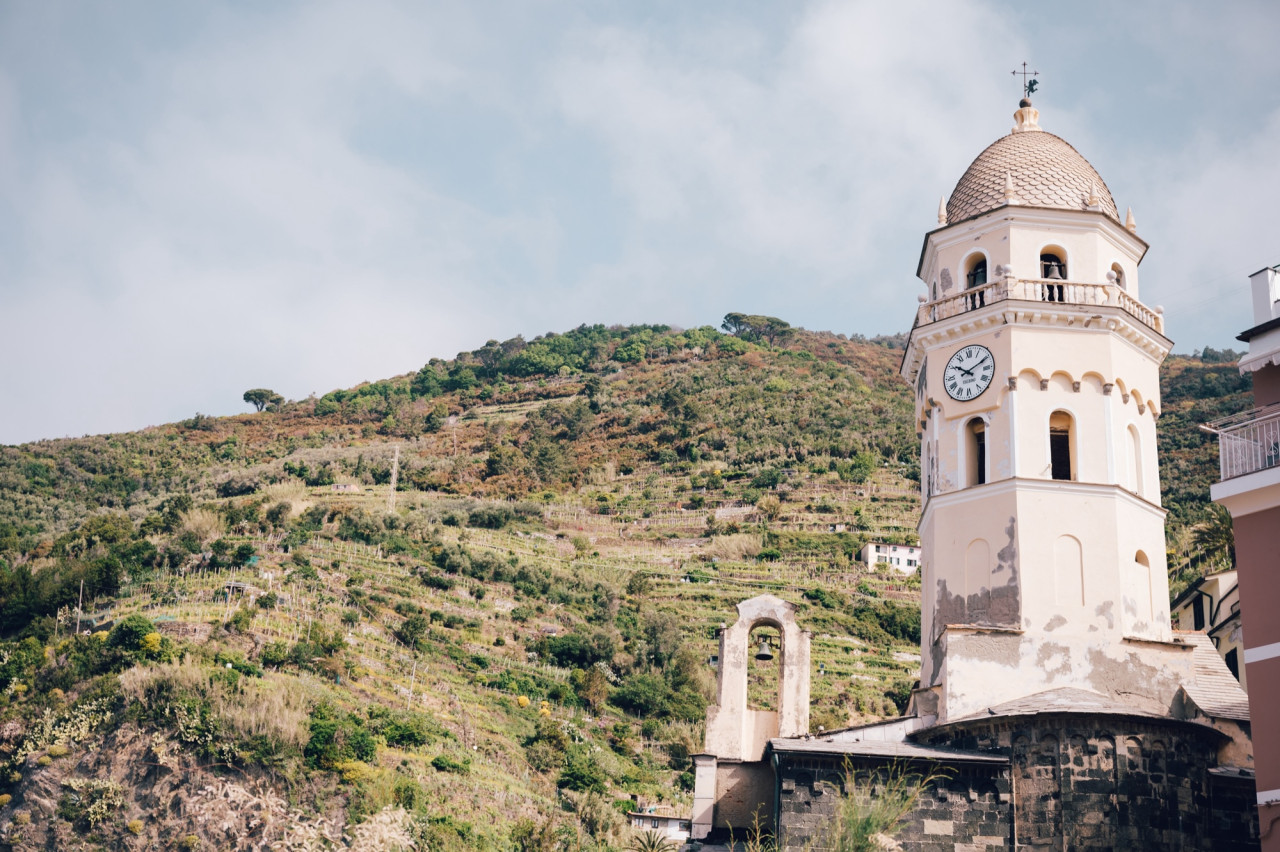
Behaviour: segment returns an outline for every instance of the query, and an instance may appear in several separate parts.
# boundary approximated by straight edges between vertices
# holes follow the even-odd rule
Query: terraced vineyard
[[[266,848],[469,848],[624,848],[630,840],[622,815],[639,801],[689,809],[692,753],[701,750],[704,710],[714,694],[717,631],[741,600],[767,591],[795,603],[813,639],[812,726],[830,729],[899,713],[918,672],[919,604],[915,578],[858,564],[853,555],[870,539],[912,544],[919,508],[911,407],[891,346],[796,330],[774,345],[704,329],[591,327],[532,341],[495,342],[412,374],[232,418],[202,417],[137,433],[0,448],[0,631],[0,754],[9,770],[0,799],[0,837],[16,847],[215,848],[252,841]],[[1181,471],[1202,471],[1209,448],[1193,434],[1197,396],[1167,392],[1176,425],[1174,543],[1180,571],[1212,557],[1193,548],[1191,530],[1206,511]],[[775,664],[752,661],[750,700],[762,708],[776,700]],[[1180,379],[1226,374],[1229,367],[1177,361]]]

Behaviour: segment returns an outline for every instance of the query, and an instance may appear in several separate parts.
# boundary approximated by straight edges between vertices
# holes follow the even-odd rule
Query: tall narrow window
[[[1073,449],[1073,420],[1070,414],[1058,410],[1051,415],[1049,433],[1050,465],[1052,478],[1056,480],[1075,480]]]
[[[968,423],[966,428],[968,453],[967,466],[967,481],[970,486],[983,484],[987,482],[986,467],[987,462],[986,453],[986,446],[985,423],[981,418],[975,418]]]

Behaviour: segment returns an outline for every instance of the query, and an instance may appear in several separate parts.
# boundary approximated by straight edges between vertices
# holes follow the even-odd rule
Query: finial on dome
[[[1136,222],[1131,206],[1127,210],[1125,226],[1127,230],[1133,233],[1136,233]]]
[[[1092,211],[1101,211],[1101,201],[1096,182],[1091,181],[1089,191],[1086,197],[1086,208]]]
[[[1005,203],[1011,205],[1016,205],[1020,203],[1017,198],[1014,181],[1010,172],[1006,172],[1003,196]]]
[[[1020,107],[1014,114],[1016,123],[1012,130],[1014,132],[1039,131],[1043,129],[1038,124],[1039,111],[1032,106],[1030,99],[1024,97],[1020,102]]]
[[[937,216],[939,225],[944,225],[948,224],[948,220],[946,208],[946,201],[945,197],[940,197]]]

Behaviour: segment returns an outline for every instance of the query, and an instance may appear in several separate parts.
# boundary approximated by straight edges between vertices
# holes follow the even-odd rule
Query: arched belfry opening
[[[985,286],[988,282],[987,261],[985,255],[975,254],[966,261],[965,268],[965,274],[966,290],[974,290]],[[986,298],[986,292],[981,290],[968,296],[970,310],[985,306]]]
[[[753,627],[747,639],[748,709],[755,711],[777,711],[781,701],[782,635],[779,625],[769,622],[761,622]]]

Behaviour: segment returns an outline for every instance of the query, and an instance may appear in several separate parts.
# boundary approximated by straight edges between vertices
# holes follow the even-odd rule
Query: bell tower
[[[1149,246],[1137,235],[1131,210],[1123,221],[1103,178],[1068,142],[1040,128],[1038,111],[1025,98],[1015,113],[1015,127],[977,156],[939,211],[939,227],[926,234],[917,273],[925,285],[902,365],[902,374],[915,388],[917,426],[921,443],[923,620],[921,689],[916,694],[917,712],[945,722],[1005,701],[1064,686],[1125,697],[1127,702],[1165,713],[1169,686],[1127,676],[1138,648],[1172,645],[1155,423],[1160,411],[1158,368],[1170,349],[1161,312],[1140,302],[1138,266]]]

